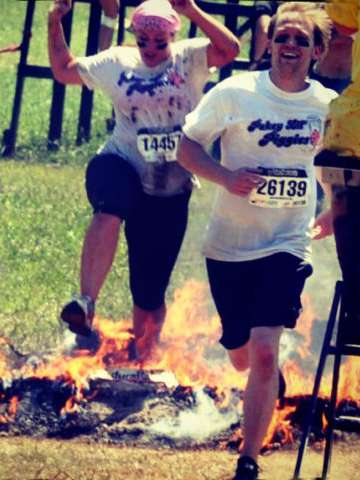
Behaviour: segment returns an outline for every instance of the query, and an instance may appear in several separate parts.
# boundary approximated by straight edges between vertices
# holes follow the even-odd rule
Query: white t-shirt
[[[207,257],[223,261],[241,261],[257,259],[279,252],[288,252],[310,262],[310,234],[314,219],[316,198],[316,183],[313,159],[319,147],[324,131],[324,124],[329,102],[337,95],[334,91],[324,88],[319,82],[311,80],[309,88],[297,93],[286,93],[272,83],[268,70],[237,75],[220,83],[203,98],[196,109],[187,116],[183,131],[187,137],[205,146],[221,135],[222,164],[231,170],[248,168],[263,175],[267,181],[265,185],[256,189],[246,198],[229,193],[226,189],[219,187],[207,236],[204,252]]]
[[[156,67],[149,68],[142,62],[138,48],[118,46],[89,57],[78,58],[78,71],[86,86],[91,89],[100,88],[111,98],[116,116],[116,124],[112,135],[100,153],[114,153],[123,157],[135,167],[139,174],[145,191],[151,194],[168,196],[178,193],[189,187],[191,174],[181,167],[176,160],[177,149],[185,117],[197,104],[201,97],[204,86],[210,74],[207,62],[207,53],[208,39],[198,38],[182,40],[171,44],[171,57]]]

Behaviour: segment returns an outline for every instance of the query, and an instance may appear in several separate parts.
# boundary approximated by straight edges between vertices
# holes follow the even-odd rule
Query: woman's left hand
[[[195,6],[195,2],[192,0],[169,0],[169,2],[175,11],[179,14],[186,16],[188,16],[188,14],[194,10]]]

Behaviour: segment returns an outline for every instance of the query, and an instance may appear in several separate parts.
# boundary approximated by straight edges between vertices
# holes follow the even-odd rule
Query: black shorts
[[[93,208],[94,213],[104,213],[116,216],[125,221],[132,213],[142,191],[141,183],[138,175],[134,168],[126,161],[117,155],[111,154],[100,154],[92,158],[89,163],[86,172],[86,190],[89,201]]]
[[[130,283],[130,288],[134,304],[143,309],[151,311],[158,309],[165,302],[165,293],[185,234],[188,217],[188,207],[191,191],[169,197],[157,197],[144,193],[137,173],[131,165],[117,155],[102,154],[96,156],[90,161],[86,174],[86,187],[88,198],[93,208],[94,213],[104,213],[116,216],[125,221],[125,231],[128,247],[128,252]]]
[[[255,327],[268,326],[284,326],[288,328],[294,328],[302,307],[300,296],[304,286],[306,278],[312,274],[312,266],[295,256],[284,252],[255,260],[236,262],[227,262],[207,259],[207,268],[212,295],[222,323],[223,333],[220,341],[226,349],[234,349],[245,345],[250,337],[250,330]]]

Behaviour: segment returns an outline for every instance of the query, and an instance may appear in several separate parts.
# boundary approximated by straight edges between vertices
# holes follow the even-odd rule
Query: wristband
[[[111,29],[114,29],[117,21],[117,18],[114,18],[107,16],[103,13],[102,12],[101,21],[101,25],[102,25]]]

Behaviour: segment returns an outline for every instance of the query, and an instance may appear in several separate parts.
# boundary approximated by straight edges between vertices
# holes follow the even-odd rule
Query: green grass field
[[[67,87],[61,146],[57,152],[47,151],[47,141],[52,81],[26,78],[17,141],[16,155],[11,159],[0,158],[0,205],[1,211],[0,248],[0,335],[7,335],[21,348],[48,348],[62,339],[58,321],[58,313],[61,306],[78,287],[79,259],[83,236],[91,216],[83,185],[84,170],[88,161],[107,137],[105,122],[112,112],[109,100],[100,92],[96,92],[92,120],[92,135],[89,142],[76,147],[76,131],[80,100],[80,87]],[[170,300],[175,287],[182,285],[187,278],[205,279],[203,262],[200,252],[203,235],[214,192],[214,187],[203,181],[203,188],[194,193],[191,203],[190,223],[184,245],[168,291]],[[99,298],[98,313],[106,318],[119,319],[129,316],[131,303],[129,296],[126,251],[125,243],[121,240],[115,263]],[[315,273],[307,283],[308,289],[317,291],[314,301],[320,312],[320,318],[326,317],[334,280],[339,277],[332,239],[314,245]],[[0,57],[0,80],[1,90],[0,133],[9,127],[15,90],[16,75],[19,53],[2,53]],[[7,17],[0,32],[0,48],[21,41],[27,2],[18,0],[0,0],[0,11]],[[28,64],[48,66],[46,34],[47,12],[51,4],[50,0],[40,0],[36,4]],[[83,55],[85,48],[89,5],[78,3],[75,8],[71,47],[75,55]],[[133,43],[133,36],[128,33],[125,42]],[[242,56],[246,56],[247,45],[244,41]]]
[[[9,337],[19,349],[25,351],[51,348],[62,340],[62,332],[58,320],[59,308],[78,288],[79,262],[83,236],[91,216],[83,185],[84,170],[87,162],[106,139],[105,119],[110,116],[111,110],[108,98],[96,91],[92,121],[92,134],[90,142],[77,147],[75,143],[77,122],[80,100],[80,87],[67,87],[61,147],[56,153],[47,151],[47,141],[52,85],[50,80],[26,78],[25,82],[15,156],[11,159],[0,158],[0,204],[1,218],[0,241],[0,334]],[[205,183],[203,188],[193,195],[189,230],[168,293],[170,300],[175,287],[182,285],[187,278],[205,278],[200,249],[208,211],[212,200],[213,188]],[[131,301],[129,296],[126,249],[125,242],[121,241],[113,268],[101,293],[97,311],[103,317],[117,319],[129,316]],[[0,57],[0,77],[2,105],[0,112],[0,134],[10,125],[19,53],[2,53]],[[45,0],[36,2],[28,64],[48,66],[46,36],[47,14],[51,1]],[[15,0],[0,0],[0,10],[7,20],[0,32],[0,48],[21,41],[27,2]],[[82,55],[85,49],[88,13],[88,5],[79,3],[75,9],[71,48],[75,55]],[[132,34],[127,34],[125,42],[133,42]],[[185,23],[183,31],[189,27]]]
[[[89,142],[76,147],[76,131],[80,100],[80,87],[67,87],[61,146],[57,152],[47,150],[47,140],[52,89],[52,80],[26,78],[17,139],[16,155],[11,159],[0,158],[0,204],[1,218],[0,241],[0,335],[8,335],[20,349],[48,349],[62,339],[57,316],[62,305],[78,288],[79,260],[84,233],[91,216],[83,185],[84,170],[88,161],[107,137],[105,122],[112,112],[109,100],[100,92],[96,92],[92,120],[92,135]],[[214,187],[203,181],[203,188],[194,193],[191,203],[190,224],[180,257],[173,275],[168,294],[170,300],[175,287],[180,286],[189,278],[205,279],[203,262],[200,252],[203,235],[214,192]],[[97,311],[103,317],[117,319],[129,316],[131,303],[129,298],[126,247],[121,240],[113,268],[101,293]],[[311,290],[316,284],[317,296],[325,317],[334,280],[338,274],[336,261],[332,259],[330,273],[328,260],[334,253],[332,241],[314,247],[322,254],[315,256],[316,274],[307,282]],[[0,80],[1,90],[0,133],[10,126],[19,53],[0,53]],[[51,4],[50,0],[36,1],[28,64],[48,66],[46,34],[47,12]],[[7,17],[0,31],[0,48],[21,41],[27,2],[18,0],[0,0],[0,11]],[[78,3],[75,8],[71,47],[75,55],[83,55],[85,48],[89,5]],[[128,33],[125,42],[133,42],[132,35]],[[242,56],[246,56],[247,45],[244,41]]]
[[[62,343],[63,331],[58,321],[58,314],[62,304],[78,289],[79,260],[84,233],[91,217],[83,186],[84,169],[88,160],[106,139],[105,120],[111,113],[109,101],[100,93],[95,94],[91,141],[79,147],[75,146],[77,121],[80,99],[80,89],[76,87],[67,88],[62,143],[58,152],[50,152],[46,149],[52,88],[51,80],[26,79],[15,156],[11,159],[0,158],[0,336],[7,336],[21,352],[44,352]],[[93,480],[142,478],[192,480],[198,479],[221,480],[230,479],[235,465],[234,455],[224,452],[183,452],[112,448],[106,445],[89,445],[76,441],[53,441],[22,438],[11,439],[3,437],[0,447],[0,479],[19,479],[26,480],[44,478],[63,480],[78,478]],[[215,189],[203,181],[203,188],[193,194],[188,232],[168,292],[170,302],[176,287],[181,287],[189,277],[206,281],[201,250],[202,239]],[[130,317],[131,302],[129,294],[126,249],[125,242],[121,240],[113,268],[101,293],[97,310],[100,316],[116,320]],[[307,283],[307,289],[315,293],[313,300],[322,320],[326,317],[334,281],[339,275],[334,253],[333,239],[314,246],[315,273]],[[0,54],[0,136],[10,123],[19,53]],[[21,40],[27,2],[18,0],[0,0],[0,14],[3,20],[0,31],[0,48]],[[28,62],[37,65],[48,65],[46,46],[46,19],[50,0],[38,0]],[[332,475],[333,480],[358,479],[358,442],[335,448]],[[267,479],[288,480],[295,464],[296,453],[281,451],[260,460]],[[79,4],[76,8],[75,25],[71,46],[75,54],[82,55],[85,49],[88,6]],[[312,451],[307,458],[304,468],[304,479],[313,480],[321,470],[321,453]],[[313,348],[318,348],[324,325],[323,321]],[[129,34],[125,41],[132,42]]]

